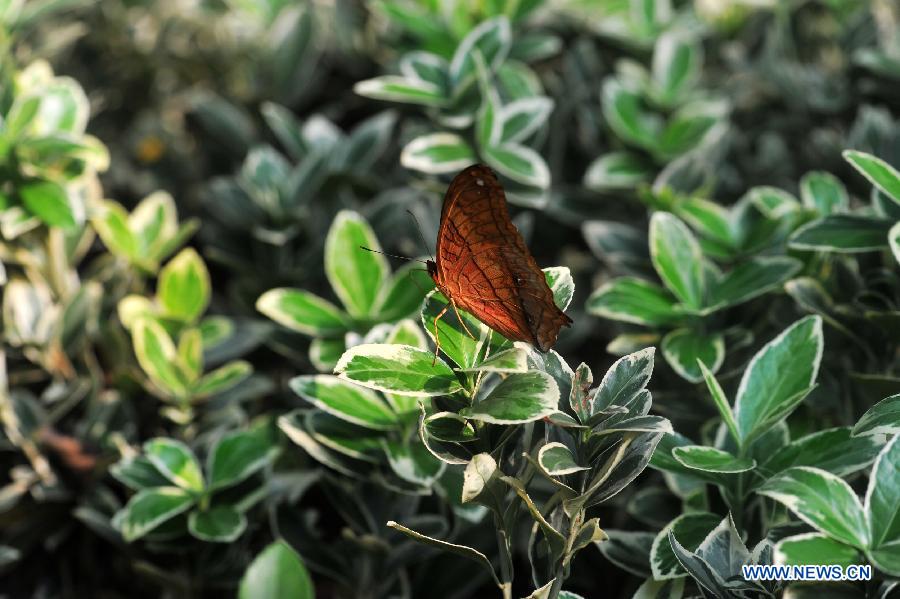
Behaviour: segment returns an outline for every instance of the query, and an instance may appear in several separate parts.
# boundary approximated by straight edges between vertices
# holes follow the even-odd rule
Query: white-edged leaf
[[[408,143],[401,152],[400,161],[404,167],[429,174],[444,174],[455,173],[476,162],[477,158],[474,152],[465,139],[456,134],[443,132],[419,136]]]
[[[347,350],[341,357],[334,370],[339,377],[359,384],[369,388],[401,395],[418,396],[429,396],[446,395],[454,393],[462,388],[453,371],[438,357],[435,361],[433,353],[412,346],[379,344],[362,344]]]
[[[386,75],[357,82],[353,88],[355,93],[368,98],[435,107],[445,106],[450,101],[443,89],[434,83],[415,78],[391,75]]]
[[[487,397],[458,412],[468,418],[494,424],[517,424],[539,420],[555,412],[559,403],[559,390],[555,380],[548,374],[538,371],[531,371],[524,373],[511,374],[489,393]]]
[[[326,336],[343,334],[349,327],[349,319],[337,306],[318,296],[302,289],[277,288],[264,292],[256,301],[256,309],[276,322],[293,330],[312,336]]]

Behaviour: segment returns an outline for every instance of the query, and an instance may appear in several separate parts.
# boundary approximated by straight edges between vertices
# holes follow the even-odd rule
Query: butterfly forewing
[[[505,194],[497,178],[488,167],[476,165],[466,169],[454,178],[445,196],[438,238],[435,281],[444,293],[460,308],[468,312],[509,339],[527,341],[542,351],[548,350],[555,342],[560,328],[572,322],[553,302],[553,297],[542,272],[531,255],[521,235],[512,223],[507,210]]]

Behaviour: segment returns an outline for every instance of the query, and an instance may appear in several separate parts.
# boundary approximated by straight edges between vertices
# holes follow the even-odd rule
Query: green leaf
[[[399,65],[400,70],[407,78],[427,82],[442,88],[448,87],[449,64],[444,58],[430,52],[422,51],[406,52],[401,58]]]
[[[661,326],[677,322],[681,316],[675,305],[675,300],[669,292],[655,284],[634,277],[618,277],[600,287],[592,293],[587,302],[587,309],[589,313],[614,320],[649,326]]]
[[[170,239],[177,235],[178,231],[177,209],[173,197],[166,192],[156,192],[141,200],[129,216],[129,227],[138,240],[139,251],[137,256],[149,258],[154,262],[164,257],[163,250],[168,244]]]
[[[253,370],[251,364],[242,360],[237,360],[228,363],[208,373],[202,377],[191,387],[190,391],[193,396],[197,398],[202,398],[221,393],[233,387],[251,375]]]
[[[703,379],[718,410],[734,441],[739,445],[741,444],[741,436],[728,400],[722,388],[711,370],[702,361],[698,359],[698,366],[702,374]]]
[[[449,101],[441,87],[430,82],[403,76],[387,75],[357,82],[353,87],[354,93],[368,98],[426,106],[439,107],[447,105]]]
[[[555,56],[560,50],[562,43],[559,37],[548,33],[529,33],[521,34],[517,32],[515,40],[509,57],[528,64]],[[518,21],[525,13],[533,10],[538,7],[538,3],[532,2],[519,4],[513,10],[506,10],[513,22]]]
[[[500,143],[501,125],[498,113],[501,107],[501,101],[497,92],[487,81],[488,74],[481,72],[484,76],[480,76],[482,101],[476,116],[476,142],[481,147],[486,147]]]
[[[276,103],[267,101],[262,104],[260,111],[269,128],[280,143],[295,160],[301,160],[309,150],[301,133],[301,126],[294,114],[288,109]]]
[[[713,241],[722,246],[730,254],[737,242],[730,212],[719,204],[700,198],[693,197],[685,200],[674,207],[677,215],[687,223],[708,241]]]
[[[376,319],[382,322],[390,322],[416,314],[422,306],[424,298],[430,290],[434,288],[434,282],[420,264],[415,262],[411,262],[396,271],[389,281],[383,288],[375,307]]]
[[[788,470],[768,480],[757,492],[782,503],[792,511],[801,519],[820,531],[844,543],[863,549],[869,544],[870,534],[865,513],[859,499],[847,483],[840,478],[823,470],[807,467],[796,467]],[[896,503],[892,508],[896,511]]]
[[[743,472],[753,469],[756,465],[756,461],[749,458],[739,458],[725,451],[720,450],[713,447],[695,445],[675,447],[672,451],[672,456],[684,466],[691,469],[714,473],[731,474]]]
[[[4,137],[11,140],[15,139],[32,123],[40,108],[42,103],[42,98],[37,95],[26,95],[22,94],[17,97],[6,116],[4,127]]]
[[[120,204],[110,201],[104,201],[99,212],[91,221],[100,238],[111,252],[130,261],[135,261],[138,256],[138,240],[129,227],[128,214]]]
[[[225,435],[218,440],[210,452],[207,462],[207,469],[210,490],[218,490],[233,486],[243,481],[262,468],[271,461],[277,448],[273,444],[267,430],[263,428],[258,428],[245,431],[236,431]]]
[[[813,466],[842,477],[867,467],[873,462],[881,446],[878,437],[868,436],[855,438],[851,436],[849,428],[844,427],[818,431],[795,440],[769,456],[759,468],[759,473],[765,477],[775,475],[791,467],[802,466]]]
[[[695,552],[690,552],[681,545],[671,531],[669,535],[670,543],[681,564],[698,583],[711,590],[718,596],[728,596],[725,579],[732,580],[740,578],[742,572],[741,566],[751,561],[751,555],[742,540],[729,513],[716,528],[706,536]]]
[[[410,169],[430,174],[444,174],[455,173],[476,162],[477,158],[473,150],[463,138],[455,134],[449,133],[433,133],[415,138],[406,145],[401,152],[400,161],[403,166]]]
[[[457,90],[465,86],[468,80],[475,76],[475,63],[473,57],[477,52],[482,57],[489,72],[494,73],[506,59],[512,44],[512,35],[510,23],[505,15],[484,21],[470,31],[460,43],[455,52],[450,64],[450,76]]]
[[[304,410],[296,415],[296,419],[302,419],[302,425],[315,441],[327,448],[352,458],[377,463],[381,461],[382,448],[381,443],[384,437],[383,431],[363,428],[336,417],[323,411],[315,410]]]
[[[712,372],[716,372],[720,368],[725,356],[724,337],[720,334],[702,334],[690,329],[683,328],[672,331],[664,336],[661,343],[661,349],[664,357],[671,367],[683,378],[691,382],[699,382],[704,378],[699,363],[705,364]]]
[[[712,287],[707,304],[718,309],[739,304],[764,294],[779,286],[800,271],[802,264],[799,260],[787,257],[755,257],[738,265]]]
[[[485,162],[501,174],[519,183],[543,189],[550,187],[551,177],[549,169],[545,161],[535,150],[523,145],[508,142],[506,143],[480,148]]]
[[[198,494],[204,490],[204,482],[199,463],[191,450],[183,443],[174,439],[162,438],[156,438],[146,442],[143,446],[146,457],[161,474],[180,487]]]
[[[43,81],[42,98],[40,109],[33,126],[33,131],[37,137],[57,132],[63,132],[78,135],[83,134],[86,126],[90,109],[88,99],[82,87],[73,79],[57,77]]]
[[[796,230],[789,239],[789,246],[794,249],[828,251],[847,253],[878,251],[888,246],[888,233],[892,223],[883,219],[850,214],[832,214],[805,224]]]
[[[461,497],[461,503],[477,502],[501,513],[503,508],[503,500],[505,496],[505,487],[499,484],[499,476],[503,474],[498,469],[496,461],[488,453],[481,453],[473,456],[464,469]]]
[[[696,239],[687,227],[678,219],[668,212],[655,212],[650,221],[650,251],[654,267],[665,285],[689,308],[700,309],[704,306],[705,287],[702,252]]]
[[[896,262],[900,265],[900,221],[892,226],[888,233],[888,242]]]
[[[308,355],[311,362],[317,371],[322,372],[332,372],[344,351],[346,351],[346,344],[344,338],[331,339],[323,338],[315,338],[310,344]]]
[[[713,101],[702,101],[682,107],[673,114],[662,133],[656,140],[656,152],[659,157],[665,159],[674,159],[701,145],[717,124],[722,120],[720,104]]]
[[[876,566],[876,568],[893,576],[897,576],[900,571],[900,543],[891,543],[893,544],[883,546],[870,550],[866,553],[869,562]]]
[[[315,590],[310,576],[303,562],[294,550],[286,542],[278,540],[268,545],[254,560],[246,570],[241,580],[238,599],[282,599],[286,597],[293,599],[315,599]]]
[[[604,120],[618,137],[641,148],[652,150],[656,148],[660,125],[657,121],[643,113],[641,97],[636,92],[626,89],[616,78],[607,78],[603,83],[601,104]]]
[[[177,350],[180,364],[188,380],[192,382],[198,378],[203,370],[203,340],[201,332],[198,328],[189,328],[182,332],[178,343]]]
[[[120,528],[124,539],[128,542],[132,542],[142,537],[165,522],[186,511],[192,507],[195,501],[194,497],[185,490],[175,487],[159,487],[142,490],[131,498],[124,509],[124,515],[120,523]]]
[[[849,198],[846,188],[838,178],[828,172],[818,171],[812,171],[804,175],[800,181],[800,192],[802,203],[808,208],[815,210],[818,214],[823,216],[846,211],[849,207]]]
[[[627,406],[646,388],[652,374],[654,365],[655,348],[649,347],[621,358],[614,363],[605,374],[590,400],[590,416],[593,416],[612,406]]]
[[[421,316],[423,328],[435,344],[439,338],[441,351],[461,368],[474,368],[479,363],[479,359],[483,354],[484,346],[489,334],[490,330],[473,316],[465,311],[456,311],[451,307],[437,322],[437,332],[435,332],[435,319],[449,305],[446,299],[439,291],[433,291],[426,297]],[[459,322],[458,317],[463,319],[463,323]],[[470,331],[475,338],[470,336]]]
[[[587,188],[600,191],[611,189],[630,189],[645,181],[649,181],[655,173],[654,169],[636,154],[625,151],[618,151],[602,155],[591,163],[584,175],[583,184]]]
[[[202,259],[192,247],[183,250],[174,258],[167,263],[160,273],[157,294],[159,301],[167,316],[185,322],[191,323],[196,321],[206,309],[210,300],[211,286],[209,273]]]
[[[278,426],[290,440],[298,445],[311,457],[322,464],[348,477],[355,478],[363,478],[370,475],[369,468],[364,460],[348,458],[345,449],[335,450],[316,440],[310,432],[306,430],[305,411],[296,410],[278,418]]]
[[[232,542],[239,538],[246,528],[247,524],[246,517],[231,506],[223,505],[203,511],[194,511],[189,514],[188,521],[188,529],[192,536],[203,541],[211,542],[228,543]]]
[[[593,383],[593,374],[589,366],[584,363],[580,363],[574,372],[572,377],[571,388],[569,392],[569,404],[573,412],[577,417],[579,422],[586,422],[590,420],[591,414],[591,397],[593,394],[590,389]]]
[[[74,227],[76,222],[66,191],[59,185],[50,181],[33,181],[21,185],[18,190],[22,203],[28,211],[49,226],[56,226],[65,228]]]
[[[900,394],[896,394],[882,400],[866,411],[853,428],[852,432],[853,436],[864,435],[875,435],[879,434],[892,435],[900,434]]]
[[[338,150],[331,156],[333,166],[357,173],[367,173],[391,143],[397,116],[395,111],[383,111],[368,118],[356,126],[345,142],[338,146]]]
[[[900,173],[883,160],[868,153],[852,150],[845,150],[841,155],[876,187],[889,196],[896,202],[900,203]]]
[[[425,429],[430,436],[440,441],[459,443],[471,441],[475,439],[474,427],[463,417],[453,412],[437,412],[426,417],[423,422]]]
[[[569,306],[575,292],[575,288],[574,281],[569,268],[564,266],[542,268],[548,286],[553,294],[554,302],[560,310],[565,311]]]
[[[167,486],[171,482],[144,456],[140,455],[122,459],[110,468],[110,472],[114,478],[134,491],[139,491],[145,488]]]
[[[517,424],[539,420],[555,412],[559,402],[559,390],[554,378],[543,372],[531,371],[526,373],[511,374],[492,390],[487,397],[460,411],[460,415],[475,420],[497,424]]]
[[[640,531],[632,531],[609,529],[605,529],[608,536],[606,541],[596,543],[597,547],[605,557],[616,566],[641,578],[650,578],[651,576],[649,556],[655,533]]]
[[[396,323],[388,334],[385,339],[385,343],[392,344],[407,345],[421,349],[428,349],[426,337],[419,326],[412,319],[405,319]]]
[[[800,209],[801,205],[793,195],[779,188],[768,186],[758,186],[752,188],[746,195],[751,203],[767,218],[773,220],[780,220],[796,212]]]
[[[884,570],[895,573],[900,563],[897,559],[900,555],[895,545],[900,545],[900,436],[895,435],[884,447],[877,457],[871,473],[865,499],[865,511],[868,518],[869,529],[870,549],[877,550],[893,544],[893,563]]]
[[[715,514],[704,512],[683,514],[671,522],[656,535],[651,548],[651,558],[650,562],[653,578],[657,580],[668,580],[682,577],[688,575],[680,564],[668,540],[668,536],[671,531],[683,546],[696,550],[704,539],[720,522],[720,517]]]
[[[701,47],[695,43],[693,39],[683,34],[668,32],[658,38],[654,50],[652,69],[653,79],[656,85],[660,99],[666,104],[671,104],[686,93],[696,80],[702,67],[702,56]]]
[[[527,352],[523,349],[519,347],[514,347],[491,355],[476,365],[470,368],[460,369],[456,370],[460,372],[485,372],[508,373],[519,373],[528,371],[527,356]]]
[[[290,382],[291,389],[300,396],[322,410],[339,418],[362,427],[377,430],[389,430],[397,427],[398,423],[397,416],[383,399],[368,389],[345,381],[338,377],[327,375],[306,375],[293,378]],[[404,346],[375,346],[379,347],[406,347]]]
[[[340,378],[352,381],[369,388],[401,395],[418,396],[427,396],[448,395],[463,389],[452,370],[440,359],[435,360],[432,353],[416,348],[408,346],[376,344],[363,344],[352,348],[343,354],[334,370]]]
[[[538,462],[542,469],[550,476],[560,476],[582,471],[590,469],[577,464],[570,450],[564,444],[556,442],[548,443],[541,447],[538,454]]]
[[[330,284],[351,316],[361,318],[373,314],[373,309],[379,293],[389,276],[390,269],[386,260],[382,254],[361,249],[361,246],[380,251],[381,247],[371,228],[362,216],[353,211],[345,210],[338,213],[332,224],[325,241],[325,271]]]
[[[672,433],[673,429],[669,420],[660,416],[650,415],[640,415],[636,416],[628,416],[621,418],[610,418],[594,427],[594,436],[603,435],[618,432],[639,432]]]
[[[717,474],[689,468],[685,466],[673,456],[674,449],[678,447],[693,446],[694,444],[690,439],[679,433],[675,432],[663,435],[651,459],[650,464],[653,468],[689,479],[692,483],[700,480],[716,484],[722,484],[722,477]]]
[[[786,416],[800,403],[812,387],[817,375],[823,347],[822,320],[817,316],[809,316],[796,322],[767,344],[753,357],[743,375],[736,396],[734,412],[740,434],[745,443],[751,438]]]
[[[812,565],[825,564],[846,566],[861,563],[861,556],[858,550],[848,545],[839,542],[821,533],[805,533],[781,539],[775,546],[776,557],[777,563],[789,565]]]
[[[277,288],[264,292],[256,301],[256,309],[276,322],[293,330],[312,336],[330,336],[344,334],[350,327],[347,316],[333,304],[305,290],[285,288]]]
[[[141,367],[153,383],[163,390],[177,397],[183,397],[187,392],[187,383],[182,372],[174,365],[177,358],[177,352],[174,344],[165,329],[153,318],[141,317],[134,323],[132,331],[134,352]]]
[[[537,96],[518,99],[505,105],[498,111],[497,118],[500,123],[501,131],[498,141],[505,143],[521,143],[525,141],[546,123],[554,107],[553,99],[542,96]]]
[[[399,442],[382,440],[382,448],[390,466],[394,473],[402,479],[415,485],[430,488],[443,472],[444,463],[436,458],[419,442]]]

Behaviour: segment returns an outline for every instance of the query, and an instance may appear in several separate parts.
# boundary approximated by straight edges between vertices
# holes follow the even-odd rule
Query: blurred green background
[[[803,315],[820,314],[828,337],[817,386],[790,424],[791,438],[853,423],[877,401],[899,392],[900,282],[897,277],[899,198],[863,178],[841,152],[858,149],[900,169],[900,7],[894,0],[312,0],[182,0],[160,1],[0,0],[0,273],[3,284],[3,349],[0,463],[0,597],[173,597],[270,596],[246,570],[251,563],[284,576],[291,596],[348,597],[482,597],[497,591],[477,563],[423,549],[383,524],[390,520],[493,553],[494,532],[480,507],[459,503],[463,468],[446,467],[421,448],[417,402],[387,398],[392,412],[386,423],[336,415],[291,378],[331,372],[344,351],[362,343],[426,343],[417,316],[431,281],[413,265],[357,254],[361,242],[410,257],[426,255],[410,210],[430,245],[436,239],[442,196],[452,176],[474,161],[491,165],[504,183],[513,218],[541,267],[568,266],[575,292],[556,351],[574,365],[584,361],[600,374],[619,356],[656,344],[655,411],[692,439],[712,439],[716,411],[707,394],[698,358],[731,390],[761,346]],[[726,291],[709,291],[689,317],[657,282],[647,231],[651,212],[675,214],[672,236],[684,235],[717,283],[741,267]],[[604,528],[643,531],[637,554],[678,514],[700,508],[668,474],[651,471],[596,511]],[[590,546],[574,560],[566,588],[587,597],[630,597],[651,571]],[[515,597],[530,594],[528,526],[514,536]],[[768,522],[744,522],[754,542],[768,533]],[[372,276],[362,281],[340,270],[348,261]],[[151,497],[147,513],[135,514],[135,492]],[[852,587],[846,596],[883,597],[870,587]],[[724,515],[722,499],[702,507]]]

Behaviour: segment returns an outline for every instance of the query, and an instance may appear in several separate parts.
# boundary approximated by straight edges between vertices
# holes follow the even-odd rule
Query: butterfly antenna
[[[435,259],[433,255],[429,250],[428,244],[423,235],[421,227],[415,215],[411,210],[407,209],[406,211],[409,215],[415,224],[421,240],[423,244],[423,247],[432,257],[433,262]]]
[[[360,245],[360,249],[375,253],[381,254],[386,256],[400,259],[408,261],[414,261],[426,264],[428,264],[424,261],[419,259],[393,254],[388,253],[370,248]]]

